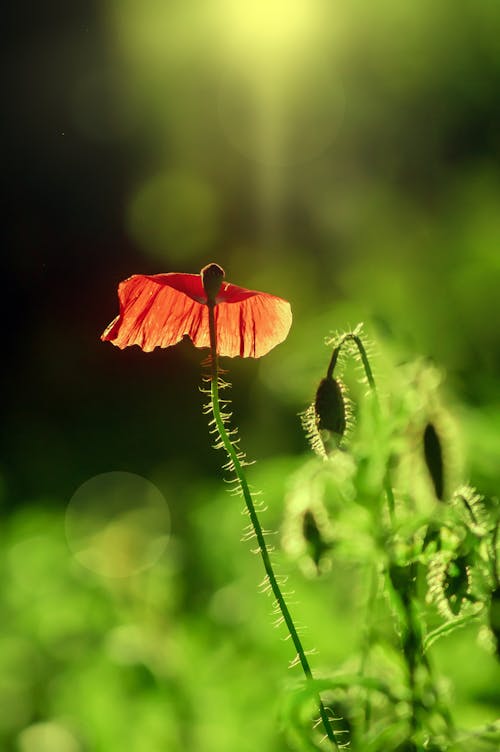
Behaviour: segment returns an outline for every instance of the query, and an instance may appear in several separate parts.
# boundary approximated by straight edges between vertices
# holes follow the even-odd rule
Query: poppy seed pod
[[[426,466],[432,481],[436,496],[441,502],[444,498],[444,467],[442,445],[437,430],[433,423],[429,422],[424,429],[423,438],[423,447]]]
[[[212,263],[207,265],[201,270],[201,274],[203,287],[206,293],[208,302],[213,304],[215,301],[221,287],[225,274],[224,270],[217,263]]]
[[[337,379],[328,377],[321,380],[316,393],[315,402],[315,410],[317,426],[319,430],[324,430],[329,431],[342,437],[346,428],[346,401],[341,383]]]

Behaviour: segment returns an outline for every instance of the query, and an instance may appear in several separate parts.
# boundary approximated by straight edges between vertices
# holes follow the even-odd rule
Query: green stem
[[[378,569],[376,564],[370,564],[371,568],[369,590],[366,607],[365,624],[363,634],[363,639],[361,651],[361,657],[359,669],[359,674],[362,678],[365,673],[372,642],[373,630],[374,610],[378,592]],[[366,692],[364,706],[364,731],[367,732],[369,727],[371,713],[370,694],[367,688]]]
[[[211,392],[213,415],[218,433],[233,466],[246,504],[247,509],[257,540],[261,556],[268,581],[291,638],[307,681],[313,680],[311,669],[299,636],[280,588],[271,561],[269,552],[242,465],[237,453],[225,428],[220,409],[218,391],[218,364],[216,330],[214,311],[215,306],[209,304],[209,322],[211,357]],[[338,747],[324,704],[318,694],[319,713],[326,735],[337,751]]]
[[[500,519],[496,524],[492,535],[491,544],[491,552],[492,572],[495,589],[499,589],[497,588],[500,587],[500,577],[498,569],[498,558],[497,553],[498,541],[500,525]]]
[[[345,342],[349,340],[353,341],[355,343],[360,355],[369,386],[376,396],[376,386],[373,374],[365,348],[361,339],[358,335],[352,332],[348,332],[343,335],[334,349],[327,372],[327,378],[331,378],[341,349]]]
[[[360,355],[367,381],[378,409],[379,405],[377,390],[375,381],[367,353],[361,338],[353,332],[348,332],[342,335],[333,351],[327,371],[327,378],[331,379],[342,347],[348,341],[354,342]],[[390,520],[392,525],[395,523],[395,502],[394,495],[390,479],[390,471],[388,467],[383,481],[384,490],[386,497]]]
[[[394,526],[395,520],[395,502],[394,495],[390,478],[390,472],[388,467],[386,473],[383,480],[383,485],[387,501],[388,508],[391,525]]]

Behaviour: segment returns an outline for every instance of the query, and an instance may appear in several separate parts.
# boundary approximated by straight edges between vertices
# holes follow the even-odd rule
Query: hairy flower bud
[[[315,409],[317,426],[319,430],[324,430],[329,431],[341,437],[344,433],[346,428],[346,403],[342,387],[339,381],[334,378],[324,378],[321,381],[317,390],[315,400]]]

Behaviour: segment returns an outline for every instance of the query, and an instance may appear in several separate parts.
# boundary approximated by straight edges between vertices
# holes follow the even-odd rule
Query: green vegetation
[[[129,577],[105,577],[82,567],[68,551],[62,512],[30,505],[11,516],[3,532],[2,661],[3,747],[30,751],[225,749],[314,749],[321,745],[322,728],[313,729],[318,692],[331,712],[338,746],[349,743],[352,750],[496,750],[500,732],[494,716],[498,695],[498,499],[483,497],[467,485],[436,369],[422,360],[395,366],[385,352],[372,357],[368,380],[365,341],[359,327],[353,335],[333,338],[330,377],[354,378],[349,436],[338,449],[339,437],[323,427],[324,399],[308,410],[308,433],[321,456],[278,457],[246,470],[252,484],[262,488],[273,509],[261,513],[266,524],[281,530],[272,555],[294,617],[305,631],[302,640],[319,651],[309,657],[315,678],[305,683],[297,672],[293,646],[283,639],[283,618],[273,630],[272,602],[256,592],[263,575],[260,561],[239,542],[243,529],[239,502],[215,485],[183,477],[186,533],[177,532],[157,561]],[[111,559],[124,556],[119,544],[103,553]],[[131,572],[142,541],[131,547]],[[241,733],[251,717],[252,735]],[[131,523],[130,536],[141,534]],[[361,372],[349,371],[352,360]],[[336,390],[333,407],[340,409]]]

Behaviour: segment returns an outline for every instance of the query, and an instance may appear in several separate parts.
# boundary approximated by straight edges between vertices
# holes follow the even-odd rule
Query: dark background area
[[[340,45],[334,27],[329,47],[325,43],[325,91],[312,98],[312,115],[326,116],[323,106],[333,85],[327,76],[335,64],[343,81],[344,113],[341,124],[320,156],[277,167],[281,191],[268,212],[280,215],[266,227],[255,186],[257,162],[231,148],[218,121],[220,75],[210,51],[216,33],[195,3],[171,3],[165,13],[165,54],[136,61],[118,32],[126,25],[130,4],[49,3],[41,5],[21,3],[10,9],[3,53],[5,223],[4,228],[4,404],[6,409],[2,455],[9,506],[40,493],[65,497],[80,480],[107,467],[120,466],[143,472],[165,452],[182,455],[187,437],[198,466],[213,471],[193,390],[198,378],[187,346],[143,358],[139,352],[119,353],[100,343],[97,335],[114,315],[116,282],[134,272],[195,271],[211,258],[227,265],[229,278],[248,286],[261,278],[266,288],[290,298],[295,312],[305,320],[329,307],[331,328],[346,325],[341,306],[348,299],[357,318],[369,315],[451,369],[462,394],[473,403],[495,399],[499,366],[498,321],[495,298],[498,279],[498,217],[499,97],[498,14],[493,3],[463,4],[457,13],[449,2],[401,12],[387,3],[378,10],[338,9],[345,41]],[[162,258],[150,256],[127,231],[126,206],[138,183],[149,175],[179,166],[209,182],[219,207],[216,230],[184,254],[166,241]],[[184,27],[184,46],[172,51],[170,37]],[[301,449],[301,440],[291,437],[284,451]],[[191,139],[181,145],[177,130],[184,127]],[[292,122],[289,142],[294,148],[296,136]],[[154,7],[146,6],[143,15],[154,17]],[[303,406],[286,404],[282,414]],[[248,385],[247,371],[238,376]]]

